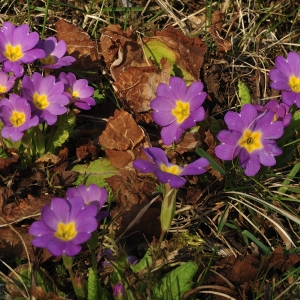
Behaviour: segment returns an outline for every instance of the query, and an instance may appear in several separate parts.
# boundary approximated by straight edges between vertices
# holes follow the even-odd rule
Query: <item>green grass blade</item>
[[[197,154],[202,157],[207,159],[209,162],[212,168],[216,170],[221,174],[223,175],[225,174],[225,170],[220,166],[218,165],[216,161],[201,148],[197,148],[196,151]]]

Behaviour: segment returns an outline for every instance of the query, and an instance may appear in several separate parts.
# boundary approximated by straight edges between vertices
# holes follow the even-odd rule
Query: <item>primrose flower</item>
[[[16,27],[10,22],[4,22],[0,31],[0,62],[3,62],[2,71],[7,72],[13,72],[14,76],[21,77],[25,71],[21,65],[23,63],[31,63],[37,59],[45,57],[45,52],[41,49],[34,49],[39,40],[39,36],[37,32],[29,33],[30,29],[28,25],[24,24]]]
[[[292,116],[292,114],[288,112],[290,107],[283,103],[279,103],[277,100],[273,99],[266,103],[266,105],[262,106],[258,104],[254,105],[255,108],[260,112],[264,112],[267,110],[272,110],[270,111],[274,112],[274,120],[272,121],[283,121],[284,127],[287,127],[290,123]]]
[[[274,121],[274,112],[268,110],[261,114],[260,115],[253,105],[249,104],[245,104],[242,108],[240,113],[233,112],[231,111],[227,112],[224,119],[228,127],[228,130],[221,130],[217,135],[218,140],[222,143],[215,148],[215,153],[217,157],[223,160],[231,160],[239,155],[239,161],[247,176],[254,176],[259,170],[261,165],[268,166],[272,166],[276,164],[275,156],[282,154],[282,150],[279,148],[274,140],[280,138],[283,134],[284,125],[282,121]]]
[[[7,138],[11,138],[12,141],[15,142],[21,139],[24,135],[24,131],[38,124],[38,119],[37,115],[31,118],[31,108],[27,100],[28,99],[23,98],[16,94],[11,94],[9,98],[10,99],[4,98],[0,101],[0,118],[4,125],[1,133],[2,137]]]
[[[117,299],[125,299],[126,295],[126,293],[124,285],[120,283],[118,283],[114,285],[113,290],[113,294],[116,300]]]
[[[100,212],[101,209],[106,201],[107,195],[107,191],[105,188],[101,188],[99,187],[95,184],[91,184],[90,186],[82,185],[77,186],[79,187],[74,188],[70,188],[66,191],[66,195],[67,199],[71,199],[75,197],[82,197],[86,206],[91,204],[96,206],[97,208],[97,213],[98,211],[97,218],[98,220],[102,219],[108,216],[108,212],[104,211]]]
[[[49,126],[53,124],[57,121],[57,115],[61,115],[67,112],[65,105],[69,104],[69,99],[63,94],[64,86],[62,82],[56,82],[55,77],[51,75],[44,77],[39,73],[35,72],[31,77],[25,75],[22,81],[22,86],[21,95],[28,99],[34,113],[38,116],[41,124],[45,120]]]
[[[76,60],[74,57],[70,56],[64,56],[64,53],[65,55],[67,49],[65,41],[61,40],[57,42],[57,39],[54,37],[49,37],[44,41],[40,40],[35,48],[39,48],[44,50],[46,55],[46,57],[40,59],[40,60],[43,65],[41,66],[42,68],[57,69],[62,67],[63,66],[68,66],[72,64]]]
[[[151,101],[150,106],[154,111],[152,115],[153,120],[159,125],[163,127],[161,131],[161,137],[165,145],[169,145],[178,141],[185,130],[194,126],[196,122],[204,120],[205,116],[204,108],[201,106],[206,98],[206,94],[203,90],[203,82],[194,82],[188,88],[183,79],[176,77],[171,77],[169,85],[163,83],[159,84],[156,93],[157,97]]]
[[[89,110],[91,105],[95,105],[96,104],[95,100],[91,96],[93,95],[94,91],[93,87],[88,86],[88,81],[84,79],[82,79],[76,80],[76,76],[71,72],[67,74],[63,72],[59,74],[59,79],[64,83],[65,87],[65,91],[66,95],[70,98],[71,103],[72,103],[79,108],[86,110]]]
[[[149,148],[143,148],[144,151],[151,161],[143,160],[138,159],[133,162],[133,166],[141,172],[144,173],[149,173],[154,172],[160,182],[165,183],[169,183],[172,188],[178,188],[184,185],[187,180],[181,176],[188,175],[198,175],[202,174],[206,172],[205,168],[210,164],[205,158],[201,158],[188,165],[183,167],[170,163],[165,153],[162,149],[154,147]]]
[[[0,71],[0,94],[4,94],[10,91],[12,88],[14,86],[16,77],[12,75],[13,76],[8,76],[6,72]]]
[[[95,217],[97,213],[97,209],[95,205],[85,206],[84,201],[81,197],[74,197],[71,201],[61,198],[53,198],[50,205],[46,205],[43,209],[41,215],[41,220],[35,222],[30,226],[29,233],[36,237],[32,240],[32,244],[36,247],[43,248],[47,248],[52,255],[57,256],[64,254],[68,256],[73,256],[77,254],[81,251],[81,244],[89,240],[93,231],[97,230],[98,223]]]
[[[282,91],[281,96],[282,96],[282,100],[286,105],[290,106],[296,103],[297,107],[300,107],[300,70],[299,66],[300,62],[300,55],[295,52],[289,52],[286,60],[283,56],[277,56],[275,60],[275,68],[270,71],[269,76],[272,81],[273,81],[270,85],[273,89]]]

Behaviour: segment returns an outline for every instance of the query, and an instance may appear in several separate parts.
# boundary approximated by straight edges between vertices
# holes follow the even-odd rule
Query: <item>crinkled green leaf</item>
[[[152,265],[153,259],[152,261],[152,256],[151,249],[148,249],[146,253],[142,259],[136,264],[134,265],[130,265],[130,267],[133,271],[137,273],[145,269],[147,269]]]
[[[101,298],[99,294],[99,290],[98,287],[99,285],[97,275],[93,268],[89,268],[88,283],[88,300],[102,299]]]
[[[193,277],[196,273],[198,269],[197,263],[192,262],[186,262],[180,266],[170,272],[161,279],[158,283],[153,292],[155,297],[162,300],[178,300],[182,299],[182,295],[186,292],[190,290],[193,284]]]
[[[87,300],[107,300],[109,299],[106,290],[103,289],[100,284],[97,274],[93,268],[89,268],[88,283],[88,295]]]
[[[243,82],[239,81],[238,84],[238,92],[242,107],[245,104],[251,104],[251,98],[249,90],[245,84]]]
[[[57,122],[54,126],[58,127],[57,128],[54,133],[49,138],[47,142],[47,153],[53,153],[54,155],[56,148],[57,148],[61,146],[69,139],[70,133],[72,133],[76,120],[76,115],[73,109],[69,113],[58,117],[58,121]]]
[[[73,183],[77,185],[82,184],[84,184],[89,185],[93,183],[98,185],[100,187],[104,187],[108,184],[103,180],[106,178],[119,174],[118,170],[114,167],[111,165],[110,161],[106,158],[100,158],[96,160],[95,160],[88,164],[78,165],[80,164],[76,165],[71,169],[79,173],[77,180]]]

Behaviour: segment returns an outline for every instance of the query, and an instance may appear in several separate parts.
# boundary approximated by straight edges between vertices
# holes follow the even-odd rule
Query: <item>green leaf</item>
[[[95,160],[88,164],[79,165],[75,165],[72,169],[74,171],[78,172],[79,174],[76,181],[73,183],[77,185],[82,184],[84,184],[89,185],[93,183],[98,185],[100,187],[104,187],[108,184],[103,179],[108,178],[115,175],[118,175],[119,173],[117,169],[111,165],[110,161],[106,158],[100,158],[96,160]]]
[[[72,110],[68,113],[58,117],[58,121],[55,125],[57,128],[53,134],[51,136],[47,142],[47,153],[51,153],[54,154],[56,149],[57,148],[63,145],[69,138],[71,132],[72,132],[75,125],[76,117],[74,110]]]
[[[99,89],[95,89],[94,91],[93,98],[95,99],[96,103],[96,104],[100,104],[103,103],[104,99],[104,94],[103,96],[102,90],[100,93]]]
[[[158,283],[153,292],[155,297],[162,300],[178,300],[182,299],[182,295],[186,292],[190,290],[193,284],[193,277],[196,273],[198,269],[197,263],[192,262],[187,262],[173,270],[163,277]]]
[[[97,276],[97,275],[93,268],[89,268],[88,285],[88,300],[90,300],[101,299],[98,286],[99,286],[99,282]]]
[[[144,256],[138,263],[134,265],[130,265],[130,268],[136,273],[137,273],[145,269],[147,269],[152,265],[153,261],[152,256],[151,249],[149,248]]]
[[[238,82],[238,92],[240,99],[241,103],[241,106],[248,103],[249,104],[251,104],[251,98],[249,90],[245,84],[243,82],[239,81]]]

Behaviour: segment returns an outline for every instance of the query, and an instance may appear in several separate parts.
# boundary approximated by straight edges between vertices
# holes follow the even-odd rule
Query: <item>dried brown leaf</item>
[[[156,91],[157,87],[160,83],[164,83],[168,84],[169,82],[171,70],[171,65],[166,59],[162,59],[161,62],[162,68],[159,72],[155,66],[149,67],[130,67],[121,73],[117,80],[114,84],[118,91],[119,96],[125,99],[128,103],[130,108],[136,113],[144,112],[150,110],[150,103],[156,96]]]
[[[226,52],[230,50],[231,48],[231,43],[220,36],[220,34],[222,30],[224,15],[224,13],[219,12],[221,11],[215,10],[212,15],[211,26],[209,30],[211,35],[213,38],[218,47],[218,51],[221,52]]]
[[[76,58],[76,61],[72,64],[72,68],[87,70],[98,68],[100,64],[100,57],[97,43],[91,40],[90,36],[84,31],[75,25],[69,23],[62,19],[60,19],[55,25],[57,33],[57,39],[66,41],[67,48],[67,54],[72,56]]]

